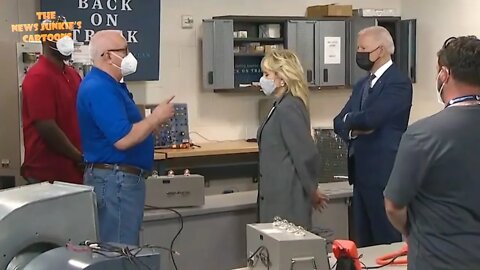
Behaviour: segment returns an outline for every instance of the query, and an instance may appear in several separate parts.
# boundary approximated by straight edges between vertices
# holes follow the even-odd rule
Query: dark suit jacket
[[[272,222],[275,216],[279,216],[305,228],[310,229],[312,208],[311,201],[311,194],[318,186],[319,174],[319,155],[310,131],[310,119],[307,109],[300,98],[295,97],[288,93],[276,101],[269,115],[259,128],[258,133],[260,178],[259,185],[259,208],[260,222]]]
[[[349,155],[348,165],[350,183],[360,186],[385,188],[390,175],[401,138],[408,125],[412,100],[412,83],[393,63],[376,82],[362,108],[360,109],[363,88],[368,79],[368,76],[361,80],[354,86],[352,94],[342,111],[334,118],[334,130],[349,146],[349,152],[353,151],[353,156]],[[349,130],[375,130],[370,135],[360,135],[355,139],[349,139]],[[350,113],[344,123],[343,119],[346,113]]]

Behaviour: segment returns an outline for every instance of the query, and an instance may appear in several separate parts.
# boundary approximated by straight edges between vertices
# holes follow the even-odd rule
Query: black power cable
[[[125,251],[125,252],[131,259],[130,261],[139,269],[143,269],[138,265],[142,265],[145,269],[150,270],[152,270],[150,266],[149,266],[141,260],[136,256],[141,252],[142,248],[140,248],[134,253],[132,253],[132,250],[127,248]]]
[[[260,260],[265,267],[269,270],[271,265],[270,257],[268,249],[264,246],[260,246],[256,251],[252,253],[252,254],[247,260],[247,265],[250,267],[254,267],[256,264],[258,259],[260,259]]]
[[[127,259],[130,263],[134,265],[136,269],[143,270],[152,270],[150,266],[149,266],[138,257],[138,254],[145,248],[157,248],[162,249],[176,253],[176,252],[171,250],[171,249],[159,246],[144,246],[132,248],[126,247],[119,247],[111,245],[106,243],[86,241],[80,244],[88,247],[91,251],[93,253],[100,255],[104,257],[113,259],[122,257]],[[83,251],[84,250],[79,250],[78,252]],[[72,250],[72,248],[69,249]]]
[[[174,254],[178,254],[173,249],[174,244],[177,239],[183,230],[184,226],[183,216],[176,210],[171,208],[165,208],[148,205],[145,205],[145,209],[146,208],[150,210],[165,210],[170,211],[177,215],[180,222],[180,227],[178,231],[172,240],[170,244],[170,251],[169,251],[172,262],[175,270],[178,270],[174,256]]]

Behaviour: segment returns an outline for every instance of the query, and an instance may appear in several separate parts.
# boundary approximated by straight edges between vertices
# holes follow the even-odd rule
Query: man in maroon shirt
[[[22,176],[30,183],[35,183],[45,181],[62,181],[83,184],[83,170],[80,165],[83,160],[80,148],[80,134],[76,109],[77,94],[81,79],[78,73],[64,62],[69,60],[73,51],[73,40],[65,37],[57,41],[43,41],[43,54],[35,65],[30,68],[23,81],[22,116],[25,151],[25,158],[21,171]]]

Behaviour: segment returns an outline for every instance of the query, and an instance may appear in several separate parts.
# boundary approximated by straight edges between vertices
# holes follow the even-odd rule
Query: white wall
[[[307,6],[319,4],[328,4],[333,1],[317,0],[250,0],[236,1],[214,0],[163,0],[161,10],[161,78],[159,82],[152,82],[130,83],[130,87],[133,91],[137,102],[156,103],[172,94],[176,95],[175,102],[188,102],[189,108],[191,130],[199,132],[207,138],[214,140],[243,139],[247,137],[254,137],[258,124],[258,101],[262,95],[246,94],[235,95],[229,94],[218,94],[204,90],[201,86],[201,63],[200,42],[201,34],[200,27],[202,19],[223,15],[268,15],[303,16]],[[347,90],[328,90],[324,92],[312,94],[311,106],[312,126],[331,126],[333,118],[342,107],[351,92]],[[367,7],[377,8],[386,7],[401,8],[401,0],[384,1],[380,0],[340,0],[335,2],[341,4],[352,4],[354,8]],[[181,15],[193,15],[195,22],[195,29],[181,29]],[[201,142],[201,138],[193,136],[194,140]]]
[[[437,104],[435,92],[436,82],[436,67],[437,59],[436,54],[448,37],[463,35],[476,35],[480,36],[479,19],[480,1],[470,0],[424,0],[420,1],[416,0],[402,0],[401,5],[402,17],[407,18],[417,18],[417,76],[418,82],[414,87],[414,106],[412,112],[411,119],[414,121],[434,113],[441,109],[441,105]]]
[[[21,163],[21,151],[19,119],[19,92],[17,80],[16,51],[15,41],[19,40],[19,34],[11,32],[10,24],[11,25],[35,20],[35,11],[38,10],[39,5],[36,0],[24,0],[20,1],[4,0],[0,0],[0,58],[3,65],[0,72],[0,121],[1,125],[0,130],[0,159],[9,162],[9,168],[0,168],[0,175],[5,176],[10,175],[15,176],[17,185],[24,184],[19,175]]]

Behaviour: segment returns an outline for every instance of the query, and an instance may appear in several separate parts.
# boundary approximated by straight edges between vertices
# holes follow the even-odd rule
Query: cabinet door
[[[372,26],[376,25],[376,18],[353,17],[347,21],[347,59],[346,63],[347,67],[346,69],[347,73],[346,76],[347,80],[347,84],[353,86],[356,82],[362,78],[367,75],[367,72],[359,68],[356,63],[356,59],[357,43],[358,33],[363,29]]]
[[[398,22],[397,30],[399,34],[397,42],[398,50],[398,64],[400,68],[411,80],[414,84],[416,81],[416,20],[414,19],[412,20],[402,20]]]
[[[315,48],[315,61],[316,59],[315,71],[316,85],[323,86],[341,86],[345,85],[345,79],[346,75],[345,64],[346,44],[345,40],[346,36],[346,29],[344,21],[317,21],[315,29],[315,39],[316,43]]]
[[[332,241],[338,239],[351,239],[349,233],[349,214],[348,216],[350,198],[337,198],[329,200],[328,208],[321,212],[315,211],[312,212],[312,230],[328,240]]]
[[[315,21],[289,21],[287,24],[287,48],[293,50],[298,56],[302,64],[304,71],[306,75],[307,82],[311,85],[315,85],[315,74],[314,70],[315,66],[314,48],[315,46],[314,41],[314,37]]]
[[[234,88],[234,58],[233,45],[233,20],[204,20],[202,26],[203,38],[202,36],[203,78],[203,85],[205,89],[229,89]]]

